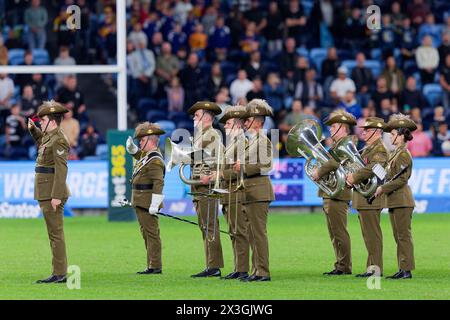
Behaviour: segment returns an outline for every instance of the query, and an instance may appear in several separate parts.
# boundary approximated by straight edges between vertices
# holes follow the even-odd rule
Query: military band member
[[[323,197],[323,210],[325,214],[330,238],[334,249],[336,260],[333,271],[325,272],[324,275],[344,275],[352,273],[351,246],[350,236],[347,230],[347,217],[349,202],[352,196],[351,188],[346,185],[345,188],[336,195],[332,197],[319,188],[319,197]],[[330,149],[332,152],[341,139],[349,135],[351,126],[356,125],[356,120],[354,116],[344,110],[340,109],[331,113],[325,124],[330,127],[331,139],[333,140],[333,144]],[[340,163],[334,159],[331,159],[325,163],[318,169],[313,172],[313,179],[317,181],[338,168]]]
[[[165,168],[163,158],[159,147],[159,136],[165,133],[157,124],[145,122],[138,125],[135,130],[134,138],[139,140],[139,147],[135,145],[132,138],[128,137],[126,148],[129,153],[137,160],[134,166],[131,180],[132,186],[132,198],[131,205],[134,207],[140,227],[141,233],[144,239],[147,256],[147,269],[137,272],[139,274],[162,274],[161,244],[159,222],[157,214],[162,206]]]
[[[234,270],[223,279],[240,279],[248,277],[249,267],[249,253],[250,249],[248,229],[248,219],[242,205],[244,198],[244,191],[240,188],[241,176],[241,172],[234,172],[233,167],[234,163],[240,158],[244,164],[245,159],[244,148],[245,150],[246,140],[243,130],[244,126],[242,118],[246,113],[246,106],[230,106],[225,112],[219,122],[224,123],[227,139],[227,143],[225,149],[225,164],[221,176],[225,183],[229,193],[224,195],[221,199],[223,213],[228,223],[230,236],[232,244],[234,260]]]
[[[37,116],[39,117],[42,131],[37,127],[31,119],[28,120],[28,128],[38,147],[38,154],[35,171],[34,199],[38,201],[46,223],[52,254],[52,275],[46,279],[38,280],[37,283],[62,283],[66,282],[67,265],[67,259],[63,224],[64,206],[70,194],[66,181],[68,170],[67,164],[69,148],[69,141],[60,128],[60,124],[64,113],[68,112],[68,109],[53,100],[44,102],[40,107]]]
[[[206,268],[199,273],[192,275],[192,277],[220,277],[221,273],[220,269],[224,266],[219,227],[218,212],[218,199],[212,198],[206,196],[211,190],[214,177],[211,166],[205,163],[204,159],[194,159],[193,167],[191,166],[193,179],[201,180],[202,185],[191,185],[191,191],[193,194],[193,202],[198,218],[198,223],[202,233],[205,255]],[[224,151],[220,135],[212,126],[216,115],[222,113],[220,108],[216,103],[205,101],[201,101],[194,104],[188,111],[189,115],[193,115],[194,129],[193,146],[194,150],[201,150],[209,152],[212,158],[217,157],[218,153]],[[209,174],[203,169],[210,169]]]
[[[383,268],[383,260],[382,256],[383,248],[382,232],[380,224],[380,215],[385,203],[385,197],[381,196],[369,204],[366,198],[355,189],[353,191],[352,205],[358,212],[361,229],[368,255],[366,266],[366,272],[357,275],[357,277],[369,277],[378,271],[381,276]],[[372,169],[377,163],[385,168],[388,156],[387,151],[382,141],[382,135],[385,124],[383,119],[375,117],[369,117],[360,128],[364,128],[362,134],[367,146],[363,150],[361,156],[365,162],[366,166],[354,173],[347,175],[347,182],[351,185],[359,184],[365,182],[374,176]],[[379,270],[371,270],[372,266],[377,266]]]
[[[273,153],[271,141],[267,137],[263,130],[266,115],[267,116],[273,116],[272,110],[265,100],[257,99],[252,99],[247,106],[247,112],[244,117],[246,119],[244,124],[248,138],[248,145],[246,146],[244,170],[245,176],[245,187],[244,192],[245,196],[244,207],[244,211],[249,223],[249,239],[252,251],[252,273],[249,277],[241,279],[241,281],[271,281],[269,267],[269,248],[267,232],[267,224],[269,205],[275,198],[271,181],[269,177],[269,173],[272,168],[272,159]],[[239,174],[241,163],[238,159],[232,170]]]
[[[391,140],[395,148],[390,154],[387,164],[387,183],[377,188],[375,196],[386,195],[386,205],[389,210],[389,214],[394,236],[397,246],[397,258],[399,271],[393,275],[386,278],[395,279],[407,279],[412,278],[412,271],[415,267],[413,243],[411,231],[411,223],[413,211],[415,203],[410,187],[408,185],[408,180],[411,176],[413,163],[411,155],[407,149],[406,143],[413,138],[411,132],[417,129],[416,124],[407,116],[399,114],[391,117],[384,130],[391,133]],[[394,179],[397,174],[399,176]]]

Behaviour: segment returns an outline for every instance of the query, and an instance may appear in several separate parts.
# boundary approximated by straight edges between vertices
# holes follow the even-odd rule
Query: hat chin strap
[[[44,128],[43,133],[46,133],[51,120],[49,120],[46,125],[45,130]]]
[[[370,139],[374,136],[378,129],[376,129],[366,141],[366,142],[370,140],[372,140]]]
[[[342,127],[342,124],[340,124],[339,128],[337,130],[331,137],[333,139],[335,135],[339,132]]]

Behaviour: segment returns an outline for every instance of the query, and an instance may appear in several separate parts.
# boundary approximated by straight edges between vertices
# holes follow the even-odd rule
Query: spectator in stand
[[[356,120],[362,116],[362,112],[361,107],[357,102],[355,98],[355,93],[352,91],[347,91],[347,92],[344,97],[337,106],[337,108],[341,108],[355,116]]]
[[[57,47],[63,46],[72,47],[75,43],[75,35],[76,29],[72,30],[68,29],[67,19],[69,15],[66,11],[67,8],[61,7],[59,14],[53,21],[53,31],[56,35],[57,39]]]
[[[335,100],[339,101],[339,100],[343,99],[347,92],[348,91],[356,92],[356,88],[354,83],[353,80],[347,77],[348,71],[347,67],[343,66],[342,66],[338,68],[338,78],[336,79],[331,83],[330,90],[331,97]]]
[[[410,3],[407,8],[407,12],[414,26],[420,26],[425,21],[426,17],[430,12],[430,8],[429,8],[428,4],[424,3],[424,0],[414,0],[413,3]]]
[[[294,38],[300,44],[306,44],[306,35],[307,33],[306,28],[307,22],[307,18],[304,13],[303,5],[299,1],[295,0],[289,0],[289,4],[285,16],[285,25],[287,29],[288,36]]]
[[[267,39],[267,47],[270,55],[276,54],[282,51],[283,47],[283,30],[284,26],[283,21],[283,17],[276,1],[271,1],[269,4],[269,8],[267,18],[267,25],[264,31],[265,38]]]
[[[0,73],[0,124],[4,124],[6,117],[10,114],[11,98],[13,97],[14,93],[14,83],[12,79],[6,74],[4,73]],[[3,130],[2,126],[0,126],[0,130],[4,131]]]
[[[432,139],[423,131],[423,127],[421,122],[417,122],[417,129],[412,133],[413,139],[407,143],[407,147],[412,157],[425,157],[429,156],[433,148]]]
[[[323,60],[321,68],[321,72],[324,86],[326,89],[327,85],[327,84],[331,83],[332,80],[337,77],[337,71],[339,67],[340,63],[340,61],[338,58],[336,48],[332,47],[330,47],[327,51],[327,57]]]
[[[190,35],[189,40],[189,44],[190,48],[193,52],[197,52],[202,55],[207,46],[208,37],[206,33],[204,31],[203,25],[199,23],[195,27],[195,32]]]
[[[438,48],[440,65],[441,67],[445,65],[446,58],[450,53],[450,30],[446,32],[443,32],[442,35],[442,42],[440,46]]]
[[[409,17],[405,17],[402,23],[402,27],[398,36],[399,38],[399,45],[403,66],[404,66],[406,61],[410,61],[414,59],[415,50],[416,44],[416,35],[415,31],[411,26],[411,21]]]
[[[218,11],[215,7],[211,5],[212,6],[207,7],[203,14],[201,19],[201,23],[203,26],[204,30],[206,34],[210,34],[211,31],[214,26],[216,19],[217,21],[218,15]]]
[[[422,46],[418,47],[416,51],[416,62],[418,67],[420,71],[422,85],[434,82],[435,72],[439,64],[439,54],[436,48],[432,47],[432,38],[428,35],[423,38]]]
[[[297,58],[296,47],[296,42],[294,38],[287,38],[285,42],[285,50],[281,53],[280,58],[279,64],[281,69],[281,76],[286,79],[293,79],[294,74],[293,70],[294,70]]]
[[[434,47],[438,47],[440,45],[441,41],[442,26],[437,24],[436,24],[434,15],[430,12],[426,17],[425,23],[420,26],[418,33],[418,38],[419,42],[421,42],[425,35],[429,35],[432,39],[432,43]]]
[[[305,81],[305,77],[306,73],[309,68],[309,63],[306,57],[301,56],[297,56],[296,63],[294,71],[293,79],[294,85],[293,83],[293,88],[294,90],[296,84],[301,81]]]
[[[81,142],[79,157],[82,159],[88,156],[95,156],[96,154],[96,148],[99,142],[99,136],[95,131],[93,124],[89,124],[86,129],[86,132],[82,135]]]
[[[140,22],[136,22],[133,26],[133,30],[128,34],[127,39],[133,43],[134,47],[138,47],[141,42],[145,42],[145,47],[147,47],[148,42],[148,38],[146,34],[144,33],[142,29],[142,25]]]
[[[357,95],[356,96],[358,101],[361,106],[367,106],[369,99],[369,90],[372,85],[373,81],[373,76],[370,68],[365,67],[365,63],[366,59],[364,53],[360,52],[356,56],[356,66],[352,70],[351,75],[351,79],[354,81]]]
[[[155,91],[156,83],[154,73],[156,65],[154,56],[153,52],[145,47],[145,43],[141,42],[136,50],[129,55],[128,60],[129,67],[133,81],[132,86],[132,90],[137,97],[149,97],[153,95]]]
[[[64,113],[64,117],[61,122],[61,128],[64,133],[69,141],[69,145],[72,150],[72,154],[78,145],[78,139],[80,136],[80,124],[77,119],[76,120],[73,116],[73,112],[69,107],[69,112]]]
[[[267,20],[265,11],[264,9],[260,7],[260,3],[259,0],[251,0],[251,5],[250,9],[245,12],[244,15],[244,23],[253,22],[255,23],[256,27],[256,33],[259,34],[266,28],[267,24]]]
[[[264,99],[265,101],[266,97],[263,88],[263,83],[261,79],[257,77],[253,79],[253,88],[247,93],[246,98],[247,101],[251,101],[253,99]]]
[[[320,83],[316,82],[316,72],[313,68],[309,68],[306,72],[305,81],[299,82],[297,84],[295,90],[294,98],[300,100],[303,105],[307,105],[313,108],[313,109],[317,109],[320,105],[324,98],[323,89]]]
[[[148,40],[153,38],[153,35],[157,32],[158,32],[160,28],[160,24],[159,17],[158,13],[154,11],[151,11],[146,19],[143,24],[143,31],[146,35]]]
[[[339,11],[336,5],[333,1],[329,0],[321,0],[319,1],[315,1],[310,13],[308,21],[308,30],[311,30],[311,35],[309,43],[311,43],[315,46],[319,46],[323,47],[331,45],[333,42],[333,34],[336,34],[337,30],[336,25],[340,23]],[[355,32],[358,37],[361,29],[357,28],[358,29],[353,29],[351,34]]]
[[[173,30],[175,22],[174,15],[174,11],[171,7],[169,2],[163,2],[161,5],[161,10],[160,8],[161,15],[160,24],[161,22],[160,29],[160,30],[165,40],[166,39],[167,39],[168,34]]]
[[[443,105],[445,109],[450,110],[450,52],[445,58],[445,63],[443,67],[441,68],[440,77],[440,85],[442,86],[443,92]]]
[[[403,20],[405,17],[405,16],[401,11],[402,9],[399,2],[396,1],[392,3],[391,8],[391,16],[394,27],[396,31],[400,31],[402,27],[403,21]]]
[[[32,76],[32,74],[17,74],[14,79],[15,85],[19,86],[22,91],[23,87],[31,82]],[[25,52],[24,59],[24,63],[20,64],[23,66],[32,66],[33,64],[33,57],[32,52],[28,50],[28,51]]]
[[[186,23],[189,12],[191,12],[193,8],[192,4],[191,4],[190,0],[177,0],[175,5],[174,8],[174,15],[175,19],[183,25]]]
[[[186,34],[182,31],[182,25],[179,23],[175,23],[174,29],[169,33],[168,38],[168,42],[170,42],[172,46],[172,50],[175,54],[181,47],[183,47],[187,45],[187,38]]]
[[[228,49],[231,44],[231,38],[230,31],[229,27],[225,25],[225,20],[223,16],[219,16],[216,21],[214,26],[211,30],[208,40],[208,44],[209,48],[213,51],[218,61],[224,61],[226,58]]]
[[[8,65],[9,60],[8,55],[8,49],[4,44],[4,40],[2,35],[0,33],[0,65]]]
[[[184,97],[184,90],[180,83],[180,81],[177,77],[173,77],[170,82],[170,86],[167,90],[168,110],[170,112],[181,112],[183,111]]]
[[[27,130],[24,117],[20,116],[21,110],[20,104],[13,104],[11,108],[11,113],[6,119],[6,128],[5,132],[6,134],[7,154],[9,157],[14,158],[17,151],[22,150],[22,155],[24,152],[23,144],[22,142]]]
[[[286,115],[280,124],[279,127],[283,134],[287,134],[292,127],[294,126],[304,119],[303,106],[302,102],[300,100],[296,99],[292,102],[291,110],[286,114]]]
[[[284,106],[285,91],[280,79],[277,73],[269,73],[267,77],[267,83],[263,86],[264,90],[264,94],[266,98],[267,102],[273,109],[275,115],[279,115],[282,110]]]
[[[253,89],[253,83],[247,78],[247,74],[245,70],[243,69],[242,69],[238,71],[238,77],[231,83],[230,88],[230,94],[232,98],[232,103],[235,105],[239,98],[245,97],[249,91]]]
[[[180,64],[179,60],[172,52],[172,48],[170,42],[163,42],[161,49],[161,55],[158,56],[156,62],[156,68],[155,72],[157,76],[158,84],[158,92],[161,93],[163,92],[165,86],[166,86],[170,83],[172,79],[178,75],[180,68]]]
[[[41,6],[41,0],[31,0],[31,6],[25,10],[25,22],[29,29],[28,34],[28,50],[39,49],[44,49],[45,47],[47,34],[45,28],[48,22],[48,13],[46,7]]]
[[[163,36],[161,32],[155,32],[152,37],[152,39],[149,48],[153,53],[156,57],[157,56],[161,55],[162,49],[163,40]]]
[[[387,85],[391,92],[397,97],[403,90],[405,85],[405,78],[403,72],[397,67],[395,59],[393,56],[389,56],[386,61],[386,67],[380,77],[386,78]]]
[[[245,67],[245,69],[247,73],[249,79],[252,80],[256,77],[263,79],[266,77],[267,70],[266,69],[261,62],[261,55],[259,51],[255,51],[250,54],[250,60]]]
[[[372,102],[374,107],[377,114],[380,112],[381,108],[381,100],[385,99],[389,99],[389,100],[393,99],[394,96],[387,86],[387,82],[385,78],[381,77],[377,79],[377,84],[375,92],[372,94],[371,99]]]
[[[36,112],[38,108],[41,103],[41,101],[34,96],[34,94],[33,89],[31,85],[25,85],[23,89],[23,93],[21,99],[22,115],[26,117],[30,117],[36,114]]]
[[[84,95],[78,87],[77,77],[71,75],[64,78],[64,85],[57,91],[56,96],[56,100],[61,103],[66,104],[70,102],[73,104],[72,108],[74,115],[74,117],[80,121],[80,123],[85,123],[89,120],[87,114],[87,110],[86,106],[84,102]]]
[[[199,66],[199,58],[197,53],[193,52],[189,54],[186,65],[180,72],[179,76],[180,80],[185,92],[185,106],[189,107],[193,105],[196,101],[199,101],[202,97],[204,90],[205,83],[204,76]]]
[[[227,85],[226,84],[226,83],[222,73],[220,63],[216,62],[212,64],[210,76],[209,74],[206,84],[205,96],[207,96],[211,99],[213,99],[221,88]]]
[[[392,23],[390,14],[383,14],[382,17],[382,29],[380,35],[379,33],[380,38],[379,41],[381,48],[383,57],[385,60],[387,56],[393,55],[393,51],[395,47],[395,43],[396,39],[395,34],[395,27]]]
[[[66,65],[64,66],[76,65],[76,63],[75,59],[71,56],[70,55],[69,48],[66,46],[61,46],[59,49],[59,56],[55,59],[54,64],[55,65]],[[60,87],[63,83],[64,78],[70,74],[55,74],[55,77],[57,81],[57,87]]]
[[[427,105],[426,100],[421,91],[417,87],[417,82],[414,76],[408,76],[406,83],[406,88],[401,93],[399,99],[399,107],[401,111],[405,113],[409,113],[411,109],[416,108],[424,109]]]
[[[448,130],[448,124],[444,121],[440,121],[435,129],[432,130],[433,138],[433,145],[432,154],[435,156],[444,156],[444,154],[442,146],[444,142],[449,141],[450,141],[450,133]]]
[[[256,24],[253,22],[249,22],[246,27],[245,32],[246,33],[242,34],[239,42],[241,49],[244,53],[249,54],[252,52],[259,50],[259,39],[256,33]]]
[[[34,73],[32,76],[32,80],[30,84],[33,90],[34,96],[40,101],[48,100],[49,98],[48,88],[46,84],[44,83],[42,74],[38,73]]]
[[[390,99],[386,98],[385,98],[380,101],[380,111],[376,113],[376,116],[382,118],[386,123],[388,122],[390,117],[392,114],[397,112],[397,110],[396,106]]]

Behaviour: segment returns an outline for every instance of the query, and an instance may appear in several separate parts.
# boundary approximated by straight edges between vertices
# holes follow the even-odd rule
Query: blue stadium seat
[[[192,130],[193,129],[193,125],[192,121],[181,121],[177,123],[177,128],[182,129]]]
[[[327,54],[327,49],[325,48],[312,48],[310,52],[310,58],[315,67],[319,75],[321,73],[321,69],[322,63],[326,58]]]
[[[174,122],[169,120],[162,120],[157,122],[161,128],[162,129],[168,134],[171,134],[176,128],[176,126]]]
[[[371,58],[371,59],[376,60],[381,60],[382,56],[382,50],[378,48],[373,48],[375,49],[372,49],[370,54]]]
[[[23,49],[10,49],[8,52],[9,60],[9,64],[12,65],[19,65],[24,63],[25,50]]]
[[[48,51],[45,49],[35,49],[32,51],[33,59],[33,64],[38,65],[48,65],[50,64],[50,60]]]
[[[307,49],[303,47],[300,47],[296,49],[296,53],[301,56],[308,58],[309,61],[309,53],[308,49]]]
[[[412,60],[406,60],[403,67],[404,72],[406,76],[412,75],[413,74],[418,71],[418,68],[414,59]]]
[[[314,5],[314,1],[312,0],[301,0],[301,3],[303,7],[305,15],[308,16],[309,16],[312,10]]]
[[[170,112],[168,118],[170,120],[175,123],[177,123],[181,121],[189,121],[189,115],[185,112]]]
[[[96,156],[102,159],[107,159],[108,155],[108,145],[106,144],[98,144],[96,147]]]
[[[381,73],[382,67],[380,61],[376,60],[366,60],[365,65],[368,68],[370,68],[374,77],[374,78],[378,78]]]
[[[154,99],[148,98],[142,98],[140,99],[139,100],[137,106],[139,117],[140,118],[142,119],[147,113],[149,111],[158,109],[158,105],[156,101]]]
[[[443,91],[441,86],[438,84],[425,84],[423,88],[423,93],[426,98],[431,106],[434,107],[439,104],[442,100]]]
[[[340,60],[342,61],[347,60],[351,60],[355,58],[354,54],[349,50],[343,49],[338,49],[337,52],[337,54]]]
[[[146,116],[146,120],[147,120],[151,122],[157,122],[161,120],[165,120],[167,119],[167,115],[166,112],[159,110],[151,110],[147,112]]]
[[[356,67],[356,61],[354,60],[344,60],[343,62],[342,60],[341,66],[345,66],[348,70],[348,75],[350,78],[351,73],[353,68]]]
[[[235,64],[228,62],[223,62],[222,61],[221,66],[222,73],[225,79],[227,77],[230,75],[236,76],[238,70]]]

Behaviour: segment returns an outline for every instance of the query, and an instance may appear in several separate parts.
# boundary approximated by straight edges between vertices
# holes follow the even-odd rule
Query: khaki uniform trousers
[[[366,267],[373,266],[379,267],[381,274],[383,271],[383,243],[382,232],[380,224],[380,219],[381,209],[370,210],[368,209],[361,209],[357,211],[359,214],[358,216],[363,237],[368,254],[367,262],[366,263]]]
[[[232,203],[223,205],[223,212],[229,226],[228,231],[229,231],[232,244],[234,259],[234,272],[249,272],[249,253],[250,249],[249,234],[249,223],[246,212],[243,209],[243,204],[232,201],[230,202]]]
[[[135,209],[139,224],[140,224],[140,230],[144,240],[147,254],[147,264],[148,268],[157,269],[162,269],[161,248],[161,244],[159,224],[159,218],[155,216],[148,213],[148,210],[141,208],[137,207]]]
[[[412,218],[413,208],[389,208],[389,214],[394,236],[397,246],[397,254],[398,266],[400,270],[410,271],[415,269],[415,264],[413,244],[411,229],[411,224]]]
[[[267,230],[267,223],[269,206],[270,202],[255,202],[251,203],[244,204],[244,210],[249,223],[249,242],[252,249],[252,274],[259,276],[270,277],[269,264],[269,250]]]
[[[52,274],[60,276],[62,275],[66,275],[67,271],[67,260],[66,249],[63,225],[64,207],[67,200],[68,199],[64,199],[55,211],[51,204],[51,200],[39,201],[39,205],[43,213],[44,218],[46,223],[49,240],[52,253]]]
[[[197,214],[199,227],[202,232],[202,236],[204,245],[206,268],[210,269],[217,268],[223,268],[224,265],[222,249],[220,239],[220,231],[218,216],[218,212],[215,214],[218,209],[218,199],[209,199],[205,197],[201,197],[200,199],[194,202],[195,209]],[[209,202],[209,214],[208,211],[208,200]]]
[[[334,200],[335,199],[324,198],[323,207],[327,222],[328,229],[335,253],[336,261],[334,265],[336,270],[350,273],[352,272],[351,251],[351,243],[349,234],[347,230],[347,219],[348,201]]]

